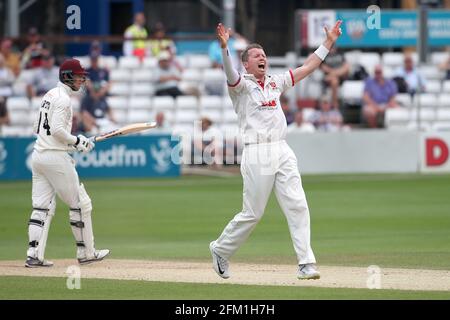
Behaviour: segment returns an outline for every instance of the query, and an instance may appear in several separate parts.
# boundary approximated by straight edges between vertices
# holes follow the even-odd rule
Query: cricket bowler
[[[216,30],[217,37],[222,49],[223,64],[228,84],[228,90],[236,113],[244,146],[241,163],[241,172],[243,179],[243,208],[227,225],[218,239],[210,243],[214,269],[219,276],[226,279],[230,277],[228,261],[248,237],[263,215],[268,200],[273,187],[279,204],[286,217],[298,262],[298,279],[320,279],[320,274],[316,267],[316,260],[310,244],[310,215],[297,164],[296,156],[285,140],[287,128],[286,119],[280,105],[280,95],[319,67],[342,32],[340,28],[342,21],[337,21],[331,31],[325,26],[326,39],[318,49],[308,57],[302,66],[278,75],[267,75],[268,63],[263,47],[258,44],[249,44],[242,54],[241,59],[247,73],[240,75],[233,67],[227,45],[230,31],[219,23]]]

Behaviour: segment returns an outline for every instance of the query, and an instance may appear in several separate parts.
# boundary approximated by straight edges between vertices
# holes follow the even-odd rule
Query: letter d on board
[[[439,166],[443,164],[448,160],[449,154],[449,150],[447,144],[442,139],[434,138],[429,138],[425,140],[426,148],[426,166]]]

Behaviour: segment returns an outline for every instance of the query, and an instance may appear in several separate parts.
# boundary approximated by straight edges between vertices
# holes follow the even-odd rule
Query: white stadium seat
[[[419,103],[421,108],[436,108],[438,105],[437,95],[429,93],[424,93],[422,94],[416,94],[414,97],[414,106],[417,107]]]
[[[404,57],[403,53],[399,52],[384,52],[382,56],[382,65],[384,66],[388,66],[392,68],[396,68],[402,66],[404,62]]]
[[[450,93],[450,80],[445,80],[443,83],[442,90],[443,92]]]
[[[450,109],[438,109],[436,113],[436,121],[443,121],[450,122]]]
[[[212,95],[223,95],[224,92],[226,87],[226,80],[224,72],[220,69],[214,69],[205,69],[203,72],[202,76],[202,80],[206,93]]]
[[[395,128],[406,128],[406,127],[410,120],[410,111],[405,108],[400,107],[396,108],[390,108],[386,110],[385,117],[385,125],[388,129]]]
[[[34,110],[38,110],[40,107],[42,103],[42,96],[38,96],[40,97],[33,97],[31,101],[31,108]]]
[[[128,99],[127,97],[119,96],[107,96],[106,99],[107,103],[111,109],[128,109]]]
[[[312,117],[315,112],[315,109],[313,108],[303,108],[301,112],[302,112],[304,121],[308,122],[308,121],[310,122]]]
[[[395,96],[395,99],[400,106],[407,108],[412,108],[413,106],[411,95],[407,93],[400,93]]]
[[[179,56],[175,56],[177,57],[175,59],[178,64],[183,68],[187,68],[189,63],[189,59],[188,55],[183,55]]]
[[[138,110],[132,109],[128,111],[128,122],[130,123],[143,122],[148,122],[152,121],[153,117],[152,113],[148,110],[140,109]]]
[[[343,82],[342,87],[340,91],[345,102],[352,102],[359,101],[362,99],[364,87],[364,81],[359,81],[347,80]]]
[[[429,80],[426,82],[425,91],[428,93],[440,93],[441,91],[441,82],[438,80]]]
[[[222,98],[218,96],[201,96],[200,99],[200,108],[201,110],[216,109],[222,109]]]
[[[111,81],[126,82],[130,81],[131,77],[131,73],[130,70],[124,69],[114,69],[110,71],[110,79]]]
[[[438,65],[446,61],[449,57],[449,53],[444,51],[439,51],[441,52],[432,52],[430,55],[430,60],[431,64],[436,65]]]
[[[450,93],[441,93],[438,97],[438,106],[441,108],[450,108]]]
[[[118,83],[112,83],[109,92],[109,94],[114,95],[124,96],[128,96],[130,93],[130,87],[128,83],[120,82],[116,82]]]
[[[383,66],[383,76],[388,79],[392,79],[395,75],[395,69],[393,67],[389,66]]]
[[[175,101],[175,102],[177,109],[186,109],[197,110],[199,105],[198,100],[196,97],[192,96],[178,96]]]
[[[434,110],[430,109],[420,109],[420,112],[419,112],[415,109],[411,111],[411,115],[410,120],[413,121],[417,121],[420,114],[420,120],[425,122],[429,122],[434,121],[436,117],[436,113]]]
[[[369,75],[373,75],[373,73],[375,66],[381,63],[380,55],[378,53],[374,52],[362,52],[359,56],[359,64],[360,64],[366,69],[369,74]]]
[[[132,81],[135,82],[149,82],[153,81],[153,75],[150,69],[145,68],[143,69],[134,70],[132,74]]]
[[[23,69],[25,70],[21,70],[19,75],[16,81],[28,83],[31,82],[33,78],[36,71],[36,69]]]
[[[223,115],[223,122],[232,123],[237,123],[238,121],[238,117],[234,110],[232,109],[225,109]]]
[[[129,100],[129,108],[132,109],[145,109],[150,110],[152,107],[152,102],[150,97],[139,97],[131,96]]]
[[[426,131],[430,131],[432,127],[430,122],[421,121],[420,124],[420,130]],[[406,129],[411,130],[418,130],[419,126],[419,124],[415,119],[414,121],[410,121],[406,127]]]
[[[437,122],[433,123],[432,127],[430,128],[434,131],[450,131],[450,121],[446,121],[448,122]]]
[[[201,69],[210,68],[212,64],[210,59],[208,55],[192,54],[194,55],[189,55],[189,68]]]
[[[432,65],[423,65],[418,68],[419,73],[426,79],[432,79],[441,80],[443,77],[443,72],[440,70],[439,70],[438,66]]]
[[[141,64],[138,58],[139,57],[131,56],[123,56],[119,58],[119,68],[132,69],[136,69],[140,68]]]
[[[144,96],[152,96],[154,93],[154,85],[150,82],[138,82],[136,83],[132,83],[131,88],[131,95]]]
[[[117,66],[117,60],[115,56],[100,56],[99,61],[99,66],[103,68],[105,68],[109,70],[115,69]]]
[[[144,68],[149,69],[156,68],[158,64],[158,62],[157,58],[153,57],[145,57],[143,61],[143,64]]]
[[[182,80],[186,82],[193,82],[197,83],[200,82],[201,78],[201,74],[199,70],[197,69],[185,69],[182,74]]]
[[[31,107],[29,99],[25,97],[11,97],[7,99],[7,108],[9,111],[16,110],[22,110],[26,111],[32,109],[29,107]]]
[[[119,124],[123,125],[128,123],[128,109],[113,109],[112,111],[114,118]]]
[[[23,126],[32,125],[35,119],[35,112],[29,112],[32,110],[30,110],[13,109],[8,111],[10,121],[10,125],[15,126]]]
[[[194,127],[193,124],[180,123],[174,125],[172,130],[173,134],[180,135],[184,135],[182,134],[188,135],[192,135],[194,131]]]
[[[239,128],[237,124],[227,123],[226,124],[222,124],[220,127],[222,132],[223,132],[225,138],[239,137]]]
[[[154,109],[158,111],[161,110],[163,111],[168,110],[174,109],[175,105],[175,103],[174,99],[170,96],[157,96],[153,98],[152,103]]]
[[[195,121],[199,121],[200,115],[199,117],[199,113],[195,110],[177,110],[175,117],[175,123],[179,124],[180,123],[192,123]]]
[[[14,96],[26,96],[27,94],[27,83],[23,81],[16,80],[13,85],[12,88]]]
[[[8,126],[3,126],[1,132],[3,137],[28,137],[33,135],[34,134],[32,126],[28,125],[26,126],[6,125]]]

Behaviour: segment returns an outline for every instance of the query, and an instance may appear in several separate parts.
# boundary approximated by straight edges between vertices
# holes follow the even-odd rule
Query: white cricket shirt
[[[43,98],[37,116],[34,127],[37,138],[34,149],[38,151],[50,150],[73,151],[74,149],[72,146],[77,140],[75,136],[71,135],[73,111],[72,111],[70,95],[73,93],[72,89],[63,83],[59,82],[57,86],[46,93]]]
[[[292,71],[290,70],[282,74],[265,76],[265,82],[262,87],[253,75],[249,74],[245,74],[240,77],[236,84],[230,85],[229,83],[228,89],[235,111],[238,116],[238,120],[239,128],[244,144],[272,142],[283,140],[286,138],[287,125],[286,119],[280,104],[280,95],[286,90],[295,85]]]

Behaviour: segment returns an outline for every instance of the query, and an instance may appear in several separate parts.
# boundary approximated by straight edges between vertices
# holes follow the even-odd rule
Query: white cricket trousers
[[[79,178],[75,168],[75,162],[67,152],[61,151],[55,151],[49,150],[39,152],[34,150],[32,156],[32,203],[34,208],[49,208],[50,203],[56,193],[61,200],[71,208],[79,208]]]
[[[227,259],[231,257],[248,237],[258,222],[262,217],[271,192],[274,186],[278,202],[286,217],[297,258],[299,264],[315,263],[316,261],[310,243],[310,219],[309,210],[297,165],[297,160],[293,151],[284,140],[277,142],[245,145],[241,161],[241,173],[243,177],[243,208],[227,225],[220,236],[215,242],[214,249],[218,254]]]

